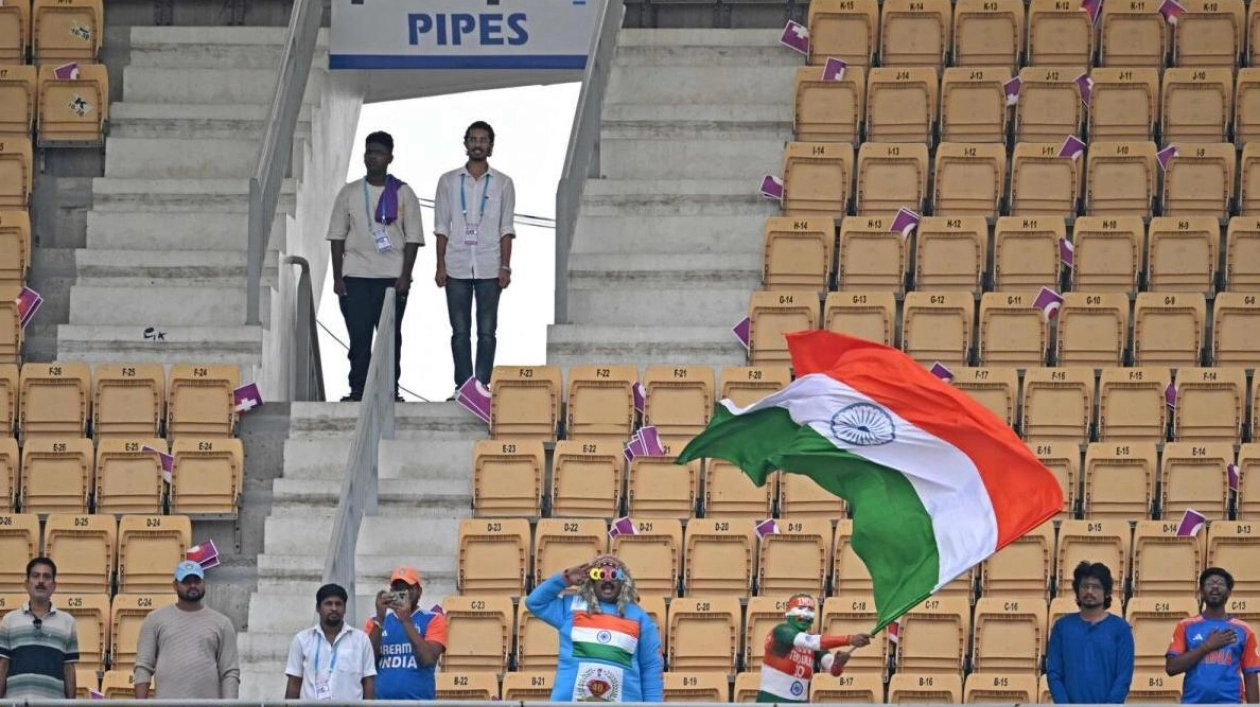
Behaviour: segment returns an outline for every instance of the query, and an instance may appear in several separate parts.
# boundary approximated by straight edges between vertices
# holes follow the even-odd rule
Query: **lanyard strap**
[[[317,629],[316,634],[317,642],[315,654],[315,671],[317,678],[320,674],[320,658],[322,646],[326,639],[322,632]],[[330,676],[335,669],[338,657],[337,648],[341,640],[348,633],[342,633],[333,642],[331,648],[331,657],[328,672]]]
[[[373,223],[375,220],[369,204],[368,184],[366,178],[363,181],[363,196],[366,218],[370,228]]]
[[[490,188],[491,174],[487,172],[485,176],[485,185],[482,196],[478,224],[484,219]],[[467,208],[465,192],[465,173],[460,173],[460,179],[461,183],[460,190],[460,198],[461,210],[465,220],[467,219]],[[474,180],[474,190],[476,182]]]

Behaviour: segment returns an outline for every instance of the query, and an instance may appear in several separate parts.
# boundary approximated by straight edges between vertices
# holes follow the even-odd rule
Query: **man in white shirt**
[[[319,624],[296,634],[291,645],[286,666],[287,683],[285,699],[354,701],[374,699],[376,667],[371,641],[366,633],[349,625],[344,619],[348,597],[346,590],[338,584],[326,584],[319,589],[316,596]]]
[[[350,362],[349,393],[342,401],[357,401],[361,399],[370,363],[373,333],[379,321],[386,291],[390,286],[396,289],[395,332],[397,346],[395,358],[395,385],[401,374],[402,322],[418,249],[424,245],[420,205],[413,189],[386,171],[393,160],[393,137],[384,132],[374,132],[367,136],[364,155],[365,177],[345,185],[338,194],[333,209],[327,239],[331,244],[334,292],[338,295],[350,342],[348,358]]]
[[[436,286],[445,289],[452,334],[451,343],[457,389],[473,376],[484,385],[489,385],[495,355],[498,301],[502,290],[510,285],[512,242],[515,237],[514,221],[515,193],[512,178],[488,165],[494,146],[494,130],[487,122],[477,121],[466,130],[464,141],[468,161],[465,166],[442,175],[439,180],[435,200],[435,233],[437,240]],[[474,368],[471,342],[472,304],[475,298],[477,307],[477,348]]]

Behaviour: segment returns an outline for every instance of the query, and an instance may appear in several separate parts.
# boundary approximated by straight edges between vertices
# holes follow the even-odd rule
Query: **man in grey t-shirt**
[[[197,562],[184,561],[175,566],[174,588],[178,598],[177,603],[154,611],[147,616],[141,627],[137,650],[134,682],[136,699],[148,699],[151,682],[156,679],[159,699],[234,699],[238,698],[240,677],[235,630],[228,618],[203,604],[205,590],[203,569]]]

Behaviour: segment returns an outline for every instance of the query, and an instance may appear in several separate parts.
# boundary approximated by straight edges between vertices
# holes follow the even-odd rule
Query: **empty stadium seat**
[[[968,600],[962,597],[939,597],[933,596],[907,612],[900,620],[900,631],[896,657],[898,670],[908,674],[944,674],[961,676],[966,648],[971,631],[970,608]]]
[[[833,545],[834,549],[833,560],[834,564],[831,587],[832,594],[838,596],[873,595],[873,586],[870,574],[865,564],[852,547],[853,521],[841,518],[837,520]]]
[[[508,701],[549,701],[554,684],[554,669],[533,671],[516,671],[503,674],[502,689],[502,699]]]
[[[0,283],[0,364],[17,364],[20,360],[23,335],[17,303],[17,299],[21,291],[21,287],[13,283]]]
[[[1176,382],[1176,406],[1173,411],[1173,437],[1180,441],[1223,441],[1236,442],[1241,438],[1246,402],[1245,370],[1238,368],[1178,368]]]
[[[111,600],[109,594],[64,594],[59,592],[56,596],[55,603],[58,610],[66,612],[75,618],[79,650],[78,669],[100,670],[104,668],[106,652],[109,645],[109,637]]]
[[[924,674],[920,672],[898,672],[889,679],[888,688],[888,704],[918,703],[939,704],[961,704],[963,693],[963,682],[961,674]]]
[[[986,2],[982,0],[959,0],[955,6],[953,18],[953,62],[955,66],[996,67],[1016,67],[1023,53],[1025,7],[1016,0],[1000,0],[996,2]]]
[[[670,446],[666,445],[666,456],[652,457],[636,457],[630,464],[627,486],[627,510],[630,515],[645,518],[687,518],[695,514],[699,486],[700,460],[693,461],[684,466],[677,465]]]
[[[885,1],[882,5],[880,24],[880,57],[882,66],[906,67],[911,66],[929,66],[940,70],[944,65],[951,39],[951,21],[952,9],[948,0],[928,0],[924,2],[908,0]]]
[[[24,513],[87,513],[89,509],[88,498],[94,483],[95,457],[92,440],[84,438],[41,438],[26,440],[22,452],[22,467],[20,500]]]
[[[545,463],[545,451],[540,440],[499,440],[479,440],[474,447],[473,511],[478,517],[499,516],[541,516],[541,501]]]
[[[808,292],[776,291],[770,292],[761,291],[751,293],[749,308],[750,327],[749,334],[749,361],[755,365],[786,365],[792,360],[787,347],[786,334],[799,331],[817,329],[819,325],[819,308],[817,295]]]
[[[540,619],[527,609],[524,600],[517,605],[515,642],[516,648],[515,658],[517,671],[548,670],[554,672],[558,660],[559,639],[557,630]]]
[[[25,281],[26,273],[30,263],[32,247],[30,218],[26,211],[13,210],[9,211],[0,210],[0,283],[11,287],[18,286]]]
[[[25,569],[27,562],[40,554],[40,521],[36,514],[15,514],[5,513],[0,515],[0,593],[26,593],[26,574]]]
[[[1150,221],[1147,258],[1149,290],[1159,292],[1208,292],[1214,290],[1221,230],[1218,220],[1210,216],[1157,217]]]
[[[721,370],[719,380],[719,399],[731,399],[737,406],[747,406],[774,392],[786,387],[791,382],[791,369],[786,366],[755,366],[753,367],[725,367]]]
[[[236,516],[244,483],[244,448],[240,439],[207,438],[201,439],[186,437],[175,439],[172,445],[173,470],[170,488],[171,513],[189,515]]]
[[[1077,444],[1088,440],[1093,419],[1094,377],[1092,369],[1081,368],[1031,368],[1025,372],[1021,420],[1024,437],[1031,440],[1060,441]]]
[[[1196,67],[1192,68],[1168,68],[1163,75],[1161,136],[1166,144],[1204,143],[1219,143],[1227,140],[1229,126],[1233,119],[1233,105],[1234,83],[1232,67]]]
[[[161,364],[129,364],[125,365],[99,364],[93,371],[95,381],[92,412],[93,432],[98,439],[105,437],[148,438],[157,436],[164,416],[166,399],[164,370]]]
[[[922,214],[927,192],[927,180],[930,167],[927,144],[921,143],[886,143],[864,142],[858,150],[856,199],[855,212],[859,215],[867,216],[874,215],[890,219],[903,207]]]
[[[891,346],[895,345],[896,325],[896,304],[895,295],[892,291],[878,292],[852,291],[829,293],[824,304],[823,320],[822,325],[824,330],[844,333]]]
[[[1099,67],[1091,70],[1092,89],[1088,115],[1088,131],[1092,141],[1146,142],[1154,139],[1154,126],[1158,123],[1160,100],[1160,76],[1156,68],[1121,68]]]
[[[118,530],[118,588],[120,592],[141,593],[169,590],[171,582],[171,568],[184,559],[187,549],[192,546],[190,518],[182,515],[156,516],[127,515],[120,518]]]
[[[1246,9],[1243,0],[1226,0],[1219,2],[1212,0],[1190,0],[1184,3],[1186,11],[1174,26],[1173,47],[1173,63],[1177,66],[1212,66],[1232,68],[1237,67],[1244,46]]]
[[[863,67],[870,66],[878,45],[879,29],[879,6],[876,0],[822,0],[810,4],[808,16],[808,26],[810,34],[810,46],[809,65],[822,66],[828,57],[842,57],[850,66]]]
[[[18,406],[20,373],[16,364],[6,363],[0,363],[0,438],[13,437]]]
[[[1157,177],[1156,147],[1153,142],[1100,142],[1092,143],[1088,152],[1086,172],[1086,214],[1091,215],[1150,217],[1156,191]]]
[[[624,461],[621,444],[570,441],[559,441],[554,448],[550,506],[552,515],[558,517],[616,517],[619,513],[622,498]]]
[[[643,382],[647,391],[645,400],[644,425],[654,425],[663,441],[690,439],[703,430],[707,426],[715,404],[713,368],[706,366],[649,366],[644,371]]]
[[[988,230],[984,216],[978,215],[949,217],[938,216],[924,217],[918,226],[915,265],[915,289],[919,291],[935,291],[944,290],[980,292],[987,261]],[[942,177],[959,181],[977,181],[978,175],[969,176],[965,173],[954,175],[941,175],[941,152],[949,146],[942,144],[938,150],[938,197]],[[1000,173],[993,192],[994,199],[1000,191],[1002,179]],[[1001,151],[1001,145],[988,146]]]
[[[77,594],[109,593],[114,572],[119,524],[112,515],[67,515],[53,514],[48,517],[44,532],[44,554],[55,561],[59,569],[57,579],[58,591]],[[170,593],[170,571],[182,557],[182,553],[180,558],[170,560],[165,569],[165,592]]]
[[[10,209],[25,210],[33,187],[34,161],[30,138],[9,136],[0,141],[0,209]]]
[[[1260,360],[1260,307],[1257,303],[1257,295],[1230,292],[1216,294],[1213,310],[1213,341],[1212,362],[1218,366],[1255,366]]]
[[[1064,440],[1057,441],[1035,440],[1026,443],[1042,463],[1046,467],[1054,473],[1063,491],[1064,504],[1059,518],[1075,517],[1080,496],[1081,466],[1081,451],[1079,442]]]
[[[1230,568],[1235,578],[1235,585],[1231,596],[1256,598],[1260,593],[1260,569],[1254,561],[1260,530],[1251,523],[1219,520],[1209,522],[1207,566]]]
[[[767,221],[764,231],[764,250],[762,284],[765,289],[781,291],[790,290],[819,291],[827,289],[832,271],[836,238],[834,219],[815,217],[771,217]],[[572,408],[572,394],[569,403]]]
[[[1056,564],[1056,587],[1071,587],[1072,573],[1081,561],[1101,562],[1111,568],[1116,588],[1122,586],[1129,573],[1128,565],[1131,543],[1129,522],[1125,520],[1103,519],[1099,520],[1065,520],[1060,523]],[[1052,612],[1050,619],[1051,623],[1056,619]],[[1165,634],[1165,641],[1171,636],[1170,632]]]
[[[21,470],[21,462],[18,444],[15,439],[5,436],[0,436],[0,513],[9,513],[14,509]]]
[[[1150,517],[1158,471],[1157,451],[1154,442],[1121,441],[1092,443],[1085,450],[1083,514],[1088,519],[1125,519]]]
[[[1237,70],[1235,86],[1235,107],[1234,140],[1241,145],[1249,144],[1260,136],[1260,68],[1248,67]]]
[[[1167,417],[1166,390],[1172,381],[1168,368],[1143,367],[1139,368],[1112,368],[1103,370],[1099,379],[1098,440],[1103,441],[1140,441],[1161,442],[1166,438]]]
[[[96,668],[84,668],[80,667],[75,669],[76,677],[76,685],[75,698],[82,700],[90,699],[91,691],[99,691],[100,685],[99,671],[104,668],[103,664]]]
[[[833,142],[857,144],[865,109],[866,73],[863,67],[850,62],[842,76],[836,80],[824,80],[824,67],[810,66],[798,68],[794,80],[795,109],[794,114],[794,137],[799,142]]]
[[[967,367],[954,371],[953,385],[983,405],[1009,426],[1014,426],[1019,403],[1019,380],[1017,368],[1007,368]]]
[[[1003,85],[1012,78],[1010,69],[949,67],[945,69],[941,83],[940,140],[948,142],[975,143],[1001,143],[1005,141],[1009,116]]]
[[[12,64],[2,64],[0,68],[0,125],[0,139],[29,137],[34,123],[36,108],[37,87],[35,67]],[[0,32],[11,21],[12,15],[0,12]],[[0,56],[4,54],[5,48],[0,43]]]
[[[934,139],[939,90],[937,69],[929,67],[884,67],[868,69],[865,126],[865,139],[873,142],[896,143],[931,143]]]
[[[1260,146],[1249,143],[1243,148],[1240,169],[1240,185],[1238,211],[1241,216],[1256,216],[1260,211]]]
[[[1200,364],[1204,350],[1206,323],[1206,305],[1204,295],[1196,292],[1169,293],[1144,292],[1138,294],[1134,308],[1133,363],[1139,366],[1157,365],[1164,366],[1194,366]]]
[[[998,703],[1038,703],[1038,679],[1036,675],[1025,672],[1006,672],[998,673],[985,671],[971,673],[966,679],[963,702],[967,704]]]
[[[40,146],[86,146],[103,144],[109,106],[109,78],[105,64],[78,64],[74,78],[57,78],[57,66],[41,65],[39,72],[39,109],[37,121],[38,138]]]
[[[1196,143],[1184,145],[1168,162],[1164,173],[1162,202],[1164,215],[1179,216],[1202,214],[1222,219],[1228,216],[1234,191],[1234,177],[1236,158],[1235,146],[1231,143]]]
[[[167,453],[166,440],[155,438],[138,438],[133,440],[117,439],[104,439],[99,442],[96,453],[95,509],[99,513],[122,514],[158,514],[162,512],[165,489],[160,453]]]
[[[740,468],[724,460],[710,459],[705,466],[704,499],[704,516],[710,518],[734,518],[763,519],[771,516],[778,481],[777,476],[771,475],[763,486],[757,487]]]
[[[998,597],[983,597],[977,600],[975,607],[974,632],[974,652],[971,669],[978,672],[1019,672],[1030,675],[1036,672],[1041,664],[1043,649],[1048,636],[1045,620],[1045,604],[1042,597],[1034,595],[1029,597],[1008,596]]]
[[[32,11],[31,49],[36,63],[79,60],[84,61],[94,60],[101,47],[104,31],[104,17],[103,0],[34,0]]]
[[[1200,532],[1194,536],[1178,536],[1179,512],[1175,517],[1165,513],[1165,520],[1140,520],[1136,522],[1133,545],[1133,561],[1132,584],[1134,596],[1155,597],[1189,597],[1194,595],[1198,588],[1198,579],[1206,552],[1206,532]]]
[[[753,524],[748,521],[716,519],[691,519],[685,530],[686,550],[684,554],[683,591],[689,597],[744,596],[750,593],[755,560]]]
[[[760,684],[760,671],[754,672],[747,671],[736,674],[732,687],[732,703],[755,703]]]
[[[1066,227],[1063,218],[1043,217],[1014,217],[1004,216],[998,218],[994,228],[993,289],[997,291],[1014,292],[1038,292],[1041,287],[1056,288],[1059,281],[1060,263],[1059,242],[1066,237]]]
[[[1183,693],[1182,689],[1184,674],[1169,677],[1163,667],[1156,670],[1135,671],[1130,686],[1128,699],[1134,703],[1149,704],[1176,704],[1180,703]]]
[[[1235,292],[1260,292],[1260,220],[1244,217],[1236,217],[1230,220],[1227,233],[1225,276],[1227,290]]]
[[[983,595],[990,597],[1017,597],[1038,598],[1042,604],[1048,596],[1053,567],[1055,542],[1053,522],[1047,522],[1012,542],[987,559],[980,568],[980,588]]]
[[[19,2],[7,3],[0,5],[0,62],[9,63],[21,63],[25,61],[30,32],[30,3],[23,0]]]
[[[730,687],[729,678],[726,672],[707,671],[703,672],[677,672],[672,670],[663,674],[663,694],[665,702],[728,702],[730,698]]]
[[[638,371],[636,366],[575,366],[569,370],[566,432],[569,439],[605,443],[611,445],[622,444],[632,436],[635,414],[633,387],[638,381]]]
[[[1028,7],[1028,50],[1027,65],[1032,66],[1050,66],[1071,67],[1088,66],[1093,64],[1096,31],[1089,14],[1082,12],[1079,5],[1062,0],[1030,0]]]
[[[20,382],[19,433],[24,438],[40,437],[77,438],[85,436],[92,382],[91,371],[86,363],[27,363],[22,367]]]
[[[784,188],[783,211],[790,216],[802,216],[837,217],[847,212],[853,181],[853,148],[850,144],[819,142],[789,142],[785,149],[783,167]]]
[[[1073,233],[1074,263],[1070,271],[1073,290],[1093,292],[1135,292],[1138,286],[1138,275],[1142,264],[1145,227],[1140,215],[1122,216],[1083,216],[1076,220]]]
[[[491,378],[491,436],[496,439],[505,439],[555,441],[563,388],[560,370],[554,366],[494,366]]]
[[[1152,67],[1163,68],[1168,44],[1165,18],[1159,11],[1159,3],[1139,1],[1131,3],[1113,3],[1101,10],[1099,65],[1107,67]]]
[[[967,366],[971,347],[974,312],[974,301],[971,293],[949,292],[930,293],[912,292],[906,294],[903,311],[901,340],[903,352],[927,367],[937,360],[947,366]]]
[[[788,596],[794,592],[807,592],[815,596],[822,594],[831,564],[831,550],[833,535],[830,520],[823,518],[796,518],[785,516],[776,522],[777,532],[763,536],[759,542],[759,557],[757,565],[757,586],[760,593],[772,596],[779,595]]]
[[[507,667],[513,630],[514,612],[510,596],[475,595],[445,596],[441,605],[448,624],[448,640],[442,658],[442,673],[466,671],[504,672]]]
[[[991,218],[998,216],[1005,187],[1007,155],[1004,145],[989,143],[942,143],[936,150],[933,202],[933,211],[937,216]],[[927,219],[919,227],[920,243],[925,232]],[[987,230],[981,229],[983,233],[987,236]]]
[[[1152,670],[1163,671],[1167,648],[1177,622],[1182,619],[1197,615],[1199,610],[1196,600],[1191,596],[1157,597],[1133,596],[1126,605],[1126,618],[1133,631],[1135,659],[1134,666],[1137,671]]]
[[[1240,484],[1236,502],[1236,518],[1250,521],[1260,517],[1260,443],[1248,443],[1240,446],[1237,464],[1240,477]]]
[[[742,609],[738,596],[706,596],[673,599],[669,605],[668,626],[669,639],[667,663],[671,671],[711,671],[723,673],[734,673],[739,650],[742,625]]]
[[[813,479],[806,475],[789,473],[778,473],[778,487],[779,511],[782,516],[798,518],[839,518],[847,515],[844,500],[821,488]]]
[[[1070,292],[1063,295],[1064,301],[1058,315],[1056,360],[1060,366],[1082,366],[1101,367],[1122,365],[1128,337],[1129,301],[1125,295],[1118,293],[1087,294],[1078,292]]]
[[[130,672],[134,668],[139,637],[142,624],[147,615],[154,610],[176,603],[177,598],[169,584],[163,591],[150,594],[137,594],[119,593],[114,596],[111,604],[110,651],[110,662],[113,670]],[[59,575],[59,589],[61,584]]]
[[[446,700],[493,701],[500,699],[500,687],[497,673],[490,671],[476,671],[444,670],[437,673],[435,679],[435,699]]]
[[[873,596],[869,594],[861,595],[846,594],[842,597],[833,596],[825,600],[819,618],[819,626],[822,633],[832,635],[851,635],[868,632],[878,619]],[[853,652],[845,668],[845,675],[856,674],[878,676],[881,680],[887,668],[888,631],[882,631],[872,637],[870,647]]]
[[[1049,327],[1041,311],[1033,306],[1034,295],[1024,293],[987,292],[981,296],[979,320],[978,361],[981,366],[1027,366],[1034,367],[1044,365],[1049,348]],[[1007,416],[1008,424],[1013,423],[1013,416]]]
[[[501,519],[465,519],[461,521],[459,533],[459,566],[458,588],[462,595],[519,595],[524,592],[530,556],[531,534],[528,520],[523,518],[505,518]]]
[[[648,597],[674,596],[677,592],[683,557],[683,534],[681,522],[676,519],[633,519],[634,534],[621,533],[612,539],[611,551],[629,566],[633,568],[636,586],[641,596]]]
[[[1084,72],[1083,68],[1029,66],[1019,71],[1020,85],[1015,114],[1015,142],[1038,143],[1059,143],[1069,135],[1081,135],[1085,108],[1076,78]]]
[[[570,519],[542,518],[537,521],[534,536],[534,585],[539,584],[551,576],[568,568],[587,562],[591,558],[606,552],[608,541],[607,533],[608,527],[604,520],[596,518]]]
[[[872,217],[856,216],[844,218],[840,223],[838,280],[840,290],[856,292],[899,291],[904,289],[909,256],[908,240],[898,233],[889,231],[893,221],[893,213]]]
[[[1044,220],[1048,217],[1075,217],[1084,167],[1082,160],[1058,157],[1062,142],[1022,142],[1015,145],[1012,155],[1009,211],[1011,216],[1035,216]]]

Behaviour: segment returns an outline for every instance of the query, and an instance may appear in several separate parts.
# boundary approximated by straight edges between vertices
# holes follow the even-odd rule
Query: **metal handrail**
[[[597,31],[593,38],[572,127],[563,170],[557,186],[556,198],[555,295],[554,324],[563,324],[568,322],[568,266],[580,204],[586,180],[599,175],[599,140],[602,121],[602,108],[618,36],[625,13],[624,0],[605,0]]]
[[[373,350],[348,459],[324,570],[323,582],[341,584],[351,597],[355,596],[355,555],[359,531],[364,516],[375,512],[378,503],[379,451],[381,439],[394,439],[396,386],[395,377],[396,337],[391,334],[395,331],[396,291],[392,287],[387,289],[378,324]]]
[[[283,180],[291,160],[293,140],[313,60],[323,13],[323,2],[316,0],[295,0],[291,16],[275,92],[264,129],[254,172],[249,181],[249,198],[245,324],[250,326],[261,325],[261,303],[262,271]]]
[[[285,262],[300,267],[296,293],[297,297],[294,326],[294,353],[290,368],[289,399],[296,402],[321,402],[326,401],[316,313],[309,263],[305,258],[290,255]]]

